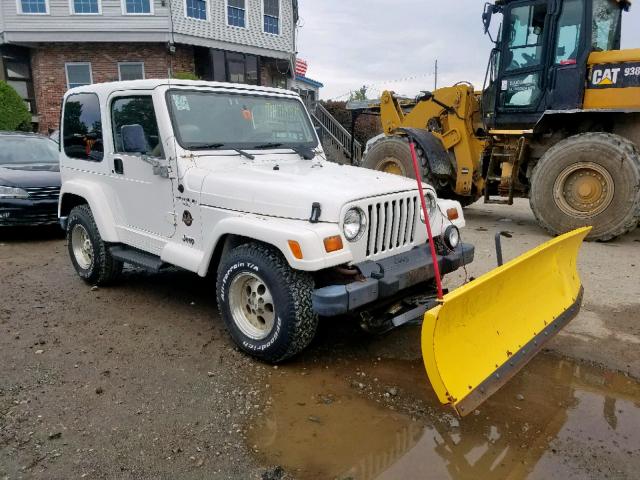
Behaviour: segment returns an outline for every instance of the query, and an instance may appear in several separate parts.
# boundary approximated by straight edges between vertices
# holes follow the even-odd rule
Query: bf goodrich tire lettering
[[[256,242],[235,247],[219,265],[217,277],[217,296],[220,313],[235,343],[244,351],[262,360],[274,363],[282,361],[300,352],[310,343],[315,335],[318,319],[312,308],[311,296],[314,284],[312,278],[308,273],[292,270],[278,250]],[[270,331],[265,335],[248,335],[252,330],[238,320],[237,312],[243,309],[247,311],[247,318],[256,316],[257,303],[235,304],[242,295],[234,294],[230,291],[239,277],[259,280],[254,286],[246,284],[242,287],[251,290],[245,298],[250,299],[253,293],[261,294],[257,289],[262,284],[272,298],[275,317]]]
[[[590,225],[594,228],[587,239],[605,241],[610,240],[634,229],[640,218],[640,154],[637,147],[630,141],[620,136],[608,133],[586,133],[570,137],[560,142],[547,151],[535,167],[531,179],[530,205],[539,223],[552,234],[557,235],[581,226]],[[572,190],[576,190],[576,185],[567,183],[567,187],[563,189],[564,184],[559,186],[558,179],[571,178],[582,175],[588,179],[597,181],[596,186],[602,185],[602,191],[593,200],[589,199],[577,207]],[[582,208],[587,211],[573,216],[568,214],[571,208]],[[588,182],[585,186],[586,194],[592,189]],[[576,164],[583,165],[582,170],[576,170]],[[565,194],[569,200],[557,197]],[[593,214],[588,213],[589,208],[593,208]]]

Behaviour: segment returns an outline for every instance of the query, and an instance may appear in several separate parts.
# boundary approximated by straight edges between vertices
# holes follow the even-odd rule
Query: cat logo
[[[597,86],[601,86],[614,85],[617,83],[619,74],[622,68],[606,68],[604,69],[594,69],[592,76],[592,83]]]

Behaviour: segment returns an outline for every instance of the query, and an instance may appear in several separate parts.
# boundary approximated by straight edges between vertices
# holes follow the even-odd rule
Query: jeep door
[[[110,165],[110,179],[113,191],[113,200],[117,207],[120,227],[135,234],[144,235],[151,234],[165,238],[173,237],[175,230],[175,218],[172,180],[168,176],[168,165],[159,131],[155,105],[151,92],[136,91],[118,92],[110,97],[108,101],[110,124],[110,146],[107,160]]]

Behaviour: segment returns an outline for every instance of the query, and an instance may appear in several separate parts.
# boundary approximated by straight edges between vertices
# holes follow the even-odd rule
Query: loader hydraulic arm
[[[425,92],[413,106],[407,106],[399,102],[392,92],[385,91],[381,98],[380,107],[381,121],[384,132],[388,135],[398,134],[400,128],[410,128],[427,129],[442,142],[444,150],[453,154],[455,179],[451,179],[456,194],[467,196],[477,192],[481,192],[484,184],[481,174],[480,164],[486,140],[477,136],[476,132],[480,125],[479,116],[479,104],[472,87],[466,84],[460,84],[453,87],[442,88],[432,92]],[[407,107],[411,109],[405,113]]]

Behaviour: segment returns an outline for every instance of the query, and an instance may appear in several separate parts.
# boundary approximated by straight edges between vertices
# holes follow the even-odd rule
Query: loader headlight
[[[24,199],[28,198],[28,193],[24,189],[5,186],[0,186],[0,198],[7,198]]]
[[[457,227],[453,225],[446,228],[443,237],[445,242],[449,248],[454,249],[459,245],[460,241],[460,233]]]
[[[367,221],[364,212],[359,208],[355,207],[348,210],[344,216],[343,225],[343,232],[346,239],[351,242],[354,242],[360,239],[366,229]]]
[[[437,200],[434,194],[428,191],[425,195],[425,201],[429,217],[432,221],[434,219],[437,209]],[[420,211],[420,218],[423,224],[425,222],[424,213],[422,210],[421,205],[419,205]]]

